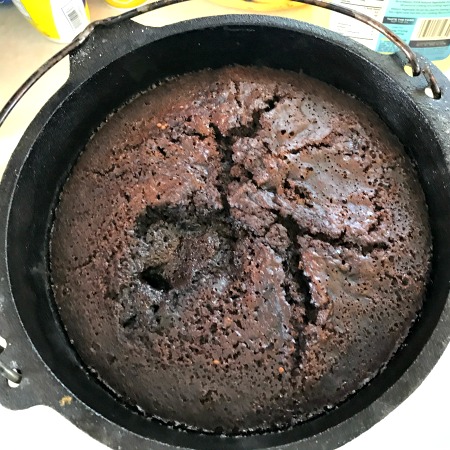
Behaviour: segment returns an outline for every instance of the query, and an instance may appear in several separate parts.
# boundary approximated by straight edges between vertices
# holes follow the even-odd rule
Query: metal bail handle
[[[190,0],[158,0],[158,1],[135,8],[120,15],[92,22],[69,44],[57,53],[28,78],[4,106],[0,113],[0,127],[20,100],[31,87],[49,70],[57,63],[65,57],[71,54],[82,46],[86,39],[91,35],[95,28],[102,26],[110,26],[124,21],[148,12],[159,9],[163,7],[185,2]],[[424,75],[435,99],[441,98],[442,92],[433,73],[428,66],[421,68],[416,55],[410,47],[394,33],[381,23],[362,13],[337,5],[320,0],[291,0],[294,2],[306,4],[331,10],[346,15],[362,22],[372,27],[384,35],[394,43],[406,56],[412,68],[414,76]]]

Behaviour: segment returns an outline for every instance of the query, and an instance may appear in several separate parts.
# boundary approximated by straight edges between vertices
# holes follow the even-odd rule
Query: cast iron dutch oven
[[[364,431],[385,416],[416,388],[435,364],[449,342],[450,328],[450,306],[449,291],[450,267],[450,84],[436,68],[432,69],[435,75],[408,77],[403,70],[404,60],[399,53],[389,56],[377,54],[334,33],[300,22],[268,16],[237,15],[197,19],[159,28],[144,27],[130,20],[118,20],[94,27],[69,48],[71,69],[69,79],[44,107],[27,130],[11,159],[1,184],[0,201],[0,333],[10,344],[0,357],[0,403],[11,409],[21,409],[40,404],[52,407],[96,439],[115,449],[164,449],[173,448],[230,449],[234,448],[327,449],[338,447]],[[63,183],[88,139],[108,114],[138,92],[167,77],[208,67],[215,68],[233,64],[265,66],[305,72],[361,99],[372,107],[399,138],[416,164],[428,204],[434,247],[431,281],[423,310],[405,343],[381,374],[339,406],[311,420],[282,432],[228,437],[179,430],[147,418],[123,404],[95,380],[83,366],[69,342],[56,313],[49,284],[48,240],[54,207]],[[420,58],[412,64],[417,75],[421,73],[417,63],[424,69],[429,62]],[[145,8],[152,9],[180,0],[164,0]],[[436,98],[430,98],[424,91],[430,81]],[[7,378],[21,382],[16,389],[8,388]]]

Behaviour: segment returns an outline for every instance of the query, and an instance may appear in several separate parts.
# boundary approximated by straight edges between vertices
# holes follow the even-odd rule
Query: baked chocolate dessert
[[[411,164],[399,142],[373,112],[354,98],[307,76],[269,69],[235,67],[190,74],[168,81],[136,99],[109,118],[86,146],[64,187],[56,212],[51,241],[51,274],[55,299],[70,339],[85,364],[128,403],[159,419],[202,430],[229,433],[283,428],[335,406],[377,374],[401,344],[422,305],[430,267],[431,241],[425,199]]]

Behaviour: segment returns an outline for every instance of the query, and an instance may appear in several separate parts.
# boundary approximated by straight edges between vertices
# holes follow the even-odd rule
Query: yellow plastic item
[[[130,9],[135,7],[140,6],[147,2],[147,0],[105,0],[109,5],[118,8]]]
[[[14,4],[27,19],[32,24],[42,33],[52,40],[63,43],[68,43],[89,24],[90,19],[88,6],[86,0],[13,0]]]
[[[210,0],[212,2],[223,6],[235,8],[261,12],[267,11],[284,10],[294,8],[298,8],[304,6],[304,5],[288,0]]]

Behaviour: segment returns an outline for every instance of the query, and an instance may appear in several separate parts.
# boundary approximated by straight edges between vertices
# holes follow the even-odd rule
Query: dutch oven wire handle
[[[9,100],[0,112],[0,127],[2,125],[15,106],[30,88],[50,69],[62,59],[81,47],[86,40],[97,27],[110,26],[163,7],[185,2],[190,0],[158,0],[158,1],[138,7],[117,16],[95,21],[91,23],[69,44],[51,58],[29,77]],[[442,97],[442,92],[433,73],[428,66],[421,67],[417,56],[413,50],[398,36],[383,24],[364,14],[342,6],[334,4],[321,0],[291,0],[294,2],[306,4],[331,10],[353,18],[370,26],[385,36],[399,48],[405,55],[412,70],[412,76],[418,76],[423,74],[431,91],[433,99],[438,99]]]
[[[15,106],[32,86],[48,71],[58,62],[80,48],[97,27],[111,26],[140,15],[163,7],[188,1],[189,0],[159,0],[155,2],[141,6],[114,17],[92,22],[70,43],[46,62],[26,80],[6,104],[0,112],[0,126],[2,125]],[[417,56],[409,46],[394,33],[381,23],[362,13],[334,4],[319,0],[291,0],[295,2],[302,3],[327,9],[349,16],[370,26],[384,35],[397,46],[405,55],[412,69],[412,76],[418,76],[423,74],[434,99],[441,99],[442,92],[429,66],[421,67]],[[21,374],[0,361],[0,375],[12,382],[17,383],[21,382]]]

